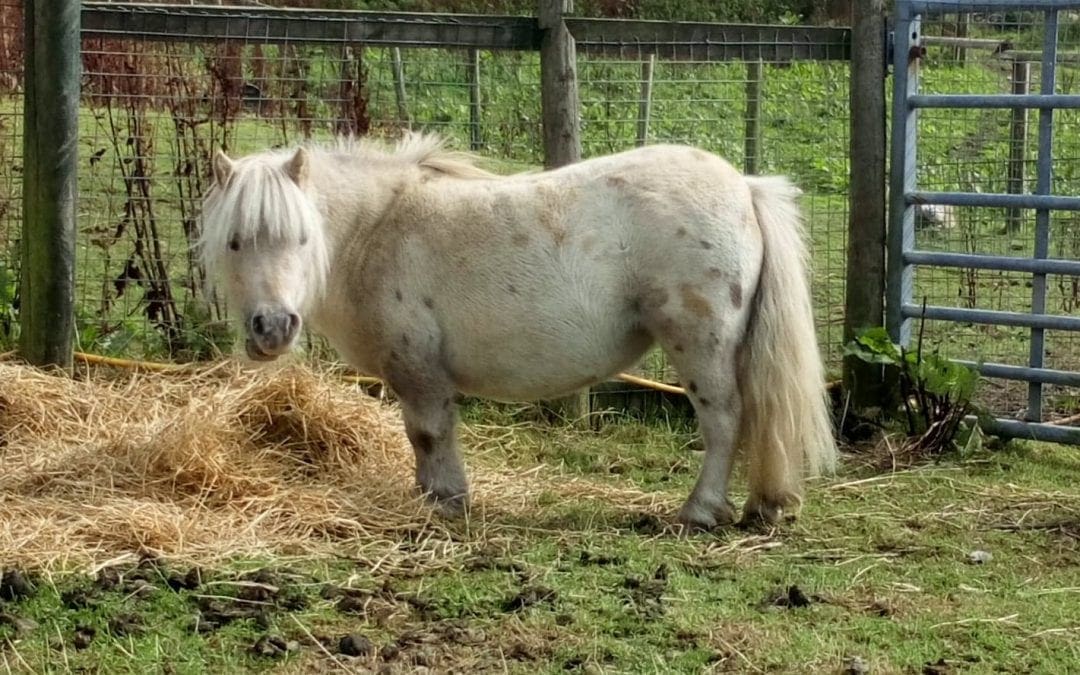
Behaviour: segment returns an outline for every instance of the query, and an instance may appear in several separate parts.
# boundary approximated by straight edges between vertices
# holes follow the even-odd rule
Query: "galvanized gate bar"
[[[956,359],[955,362],[977,370],[983,375],[1003,379],[1023,381],[1036,381],[1046,384],[1051,384],[1063,386],[1075,386],[1080,387],[1080,373],[1072,371],[1066,371],[1043,368],[1035,368],[994,363],[980,363],[967,360]]]
[[[920,14],[958,12],[989,12],[1013,9],[1014,10],[1026,9],[1036,11],[1080,9],[1080,1],[1076,0],[913,0],[907,3],[913,14]]]
[[[945,267],[1015,272],[1052,274],[1080,276],[1080,260],[1022,258],[1002,256],[915,250],[906,252],[903,257],[905,263],[913,265],[930,265],[940,267]]]
[[[1003,419],[980,420],[980,427],[988,433],[1007,437],[1049,442],[1072,444],[1080,444],[1080,427],[1072,427],[1041,423],[1034,423]],[[971,424],[978,420],[974,416],[967,419]]]
[[[911,107],[920,108],[975,109],[1019,109],[1023,108],[1034,109],[1059,108],[1064,109],[1080,109],[1080,95],[1052,94],[1008,94],[986,95],[960,95],[920,94],[909,97],[908,103]]]
[[[931,204],[961,206],[971,206],[1076,211],[1080,210],[1080,197],[1064,196],[1055,196],[1044,193],[1040,194],[976,193],[913,191],[903,195],[909,204]]]
[[[903,316],[908,319],[921,318],[957,322],[1022,327],[1043,330],[1047,329],[1080,331],[1080,317],[1031,313],[934,306],[923,306],[911,303],[904,303],[901,308]],[[1032,363],[1032,367],[1041,367],[1041,364]]]

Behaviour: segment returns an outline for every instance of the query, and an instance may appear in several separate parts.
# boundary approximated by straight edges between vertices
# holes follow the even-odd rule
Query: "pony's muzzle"
[[[281,310],[261,311],[252,314],[247,326],[249,337],[246,344],[246,350],[249,356],[258,360],[267,360],[272,359],[288,351],[299,331],[301,324],[301,318],[297,313]]]

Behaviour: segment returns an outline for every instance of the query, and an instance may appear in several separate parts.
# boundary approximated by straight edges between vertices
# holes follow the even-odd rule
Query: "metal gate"
[[[890,193],[889,202],[887,326],[893,341],[908,346],[917,320],[984,332],[985,342],[972,341],[976,350],[993,351],[995,332],[1020,331],[1019,362],[982,361],[983,353],[966,362],[991,379],[1026,383],[1026,404],[1012,416],[999,414],[986,431],[1006,436],[1080,444],[1080,426],[1075,426],[1075,413],[1080,412],[1080,397],[1071,394],[1055,421],[1045,418],[1046,387],[1080,388],[1080,364],[1071,361],[1064,367],[1047,364],[1047,334],[1080,330],[1080,312],[1047,308],[1047,278],[1080,278],[1080,261],[1073,255],[1051,256],[1051,214],[1065,214],[1069,237],[1079,233],[1080,220],[1069,213],[1080,211],[1080,181],[1055,187],[1055,115],[1080,109],[1080,95],[1059,93],[1057,70],[1066,56],[1071,64],[1077,53],[1059,54],[1059,28],[1066,23],[1071,35],[1080,29],[1080,1],[1067,0],[896,0],[893,39],[893,88]],[[1037,111],[1037,136],[1033,190],[1023,176],[1024,155],[1020,155],[1020,181],[1011,174],[1006,189],[987,190],[923,180],[928,169],[918,153],[924,144],[920,137],[920,112],[943,115],[942,126],[958,118],[976,111],[996,110],[1023,120],[1029,110]],[[987,33],[1023,16],[1037,17],[1022,33],[1035,47],[1024,53],[1039,73],[1038,94],[1014,87],[1010,93],[926,93],[920,85],[920,65],[933,41],[923,34],[927,24],[965,16],[983,16]],[[968,274],[1007,280],[1009,293],[1016,295],[1017,275],[1023,275],[1021,295],[1027,305],[1026,287],[1030,285],[1030,304],[1021,311],[980,307],[974,296],[967,303],[924,302],[918,290],[919,274]],[[955,220],[955,213],[969,210],[1000,215],[1001,230],[1024,239],[992,254],[977,249],[993,235],[981,235],[973,228],[965,251],[949,250],[917,235],[918,215],[936,214]],[[954,38],[956,49],[978,48],[988,39],[965,32],[964,39]],[[998,52],[1018,47],[1004,41]],[[1019,248],[1028,255],[1011,254]]]

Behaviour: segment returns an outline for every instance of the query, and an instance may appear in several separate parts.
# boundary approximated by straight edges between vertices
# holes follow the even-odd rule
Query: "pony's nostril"
[[[288,334],[291,335],[297,332],[299,328],[301,319],[299,315],[295,313],[288,313]]]
[[[252,319],[252,330],[255,335],[266,335],[267,325],[264,315],[259,314],[254,316]]]

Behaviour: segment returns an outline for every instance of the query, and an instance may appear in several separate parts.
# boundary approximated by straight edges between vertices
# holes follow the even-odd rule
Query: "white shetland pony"
[[[796,189],[781,177],[744,177],[721,158],[690,147],[650,146],[549,171],[502,177],[478,169],[466,156],[448,152],[434,136],[409,136],[388,152],[365,142],[330,149],[311,147],[255,154],[234,160],[218,152],[213,161],[215,183],[203,206],[202,260],[244,322],[248,356],[261,361],[289,352],[304,322],[326,337],[351,365],[386,380],[400,399],[407,433],[414,450],[418,485],[439,506],[452,512],[467,505],[467,481],[456,438],[458,393],[501,400],[545,400],[588,387],[632,365],[657,342],[676,368],[694,406],[706,449],[700,477],[678,517],[687,526],[707,529],[736,519],[727,488],[736,447],[747,456],[750,494],[742,517],[776,522],[784,508],[800,503],[802,477],[832,467],[836,454],[812,314]]]

